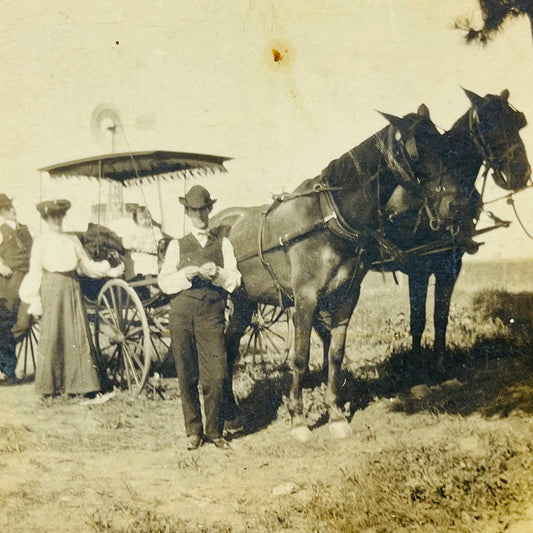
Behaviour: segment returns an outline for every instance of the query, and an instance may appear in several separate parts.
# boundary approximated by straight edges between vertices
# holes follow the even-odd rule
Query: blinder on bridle
[[[459,232],[459,226],[455,223],[445,219],[441,218],[440,207],[446,199],[450,205],[453,201],[449,198],[457,196],[457,191],[447,191],[442,183],[442,179],[446,172],[446,168],[441,159],[441,168],[438,176],[431,180],[431,184],[438,182],[430,192],[416,175],[412,168],[411,163],[419,160],[419,152],[415,136],[416,125],[408,129],[406,135],[392,135],[392,124],[389,139],[393,137],[397,142],[397,150],[391,151],[401,157],[402,163],[394,165],[396,169],[400,175],[399,183],[406,191],[407,195],[412,197],[412,201],[417,199],[420,205],[418,219],[412,232],[416,232],[420,223],[422,214],[425,210],[431,231],[438,231],[444,224],[453,236]],[[409,178],[406,183],[405,176]],[[399,166],[402,171],[398,171]]]

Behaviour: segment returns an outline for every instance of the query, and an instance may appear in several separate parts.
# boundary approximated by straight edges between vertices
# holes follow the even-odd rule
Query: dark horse
[[[452,178],[446,167],[450,149],[448,142],[436,129],[424,105],[418,111],[401,118],[384,115],[391,124],[330,164],[318,177],[305,181],[291,193],[278,197],[272,205],[229,210],[214,217],[213,224],[229,225],[229,237],[234,247],[243,280],[242,289],[233,296],[234,312],[227,334],[229,375],[238,355],[240,339],[258,302],[295,307],[293,316],[295,339],[289,407],[296,437],[304,441],[310,434],[303,417],[302,378],[308,366],[311,330],[318,316],[329,332],[327,402],[332,433],[340,437],[349,433],[349,427],[338,404],[339,383],[348,323],[358,300],[361,283],[370,266],[365,257],[366,250],[377,246],[393,258],[398,251],[396,245],[383,234],[383,209],[399,185],[426,206],[432,217],[444,227],[450,227],[459,213],[467,209],[467,200],[459,183]]]
[[[490,169],[495,183],[504,189],[515,191],[526,187],[531,172],[524,145],[518,132],[527,124],[524,116],[508,103],[509,93],[506,89],[499,95],[487,95],[483,98],[472,92],[464,90],[473,106],[444,134],[450,145],[450,157],[447,161],[449,170],[458,178],[469,201],[469,218],[460,222],[462,232],[472,235],[482,207],[482,197],[475,187],[482,164],[486,169],[483,180],[487,179],[487,173]],[[421,339],[426,323],[426,303],[429,277],[435,275],[434,327],[435,331],[434,353],[442,367],[446,343],[446,334],[451,296],[461,268],[464,251],[475,253],[478,247],[467,242],[465,246],[458,246],[447,251],[425,256],[414,255],[396,267],[409,275],[410,312],[412,344],[415,365],[424,363],[420,360]],[[401,214],[384,232],[401,247],[412,244],[412,240],[402,226],[412,226],[409,213],[401,223]]]

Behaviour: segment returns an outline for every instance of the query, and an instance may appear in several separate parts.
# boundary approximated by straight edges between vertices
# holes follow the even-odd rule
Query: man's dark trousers
[[[202,435],[202,418],[198,387],[199,383],[203,393],[205,417],[205,434],[208,439],[220,438],[222,429],[221,408],[223,385],[226,369],[226,355],[224,335],[224,312],[226,304],[226,297],[211,288],[185,290],[173,297],[169,316],[172,347],[176,363],[183,411],[187,436]]]

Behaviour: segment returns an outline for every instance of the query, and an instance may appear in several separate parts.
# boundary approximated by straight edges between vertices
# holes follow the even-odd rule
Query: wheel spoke
[[[126,300],[122,308],[124,311],[124,323],[127,319],[127,317],[130,307],[129,308],[130,299],[130,294],[128,293],[126,293]],[[121,298],[121,304],[122,302],[122,296]],[[120,293],[123,294],[123,292]]]
[[[110,302],[105,294],[103,294],[102,297],[104,304],[108,311],[110,316],[111,316],[114,323],[114,325],[118,327],[119,325],[115,317],[115,313],[111,306]]]
[[[110,292],[112,302],[112,306],[113,310],[111,312],[114,317],[116,317],[118,327],[121,327],[121,322],[120,309],[117,302],[117,295],[115,291],[115,290],[118,291],[119,289],[118,287],[116,288],[111,287],[109,292]]]
[[[251,344],[253,340],[255,331],[253,327],[251,327],[250,329],[249,327],[249,332],[247,332],[249,336],[247,344],[245,349],[243,353],[245,354],[249,353]]]
[[[107,314],[103,314],[101,312],[98,316],[98,321],[102,322],[103,324],[113,331],[114,331],[119,327],[116,321],[117,320],[111,319],[112,320],[109,319]]]
[[[128,321],[129,322],[124,322],[123,327],[123,331],[126,332],[131,324],[132,324],[135,317],[138,316],[138,309],[136,308],[134,308],[134,312],[133,313]]]
[[[127,378],[129,383],[132,383],[134,380],[138,386],[139,382],[137,371],[133,362],[137,360],[134,354],[132,355],[129,350],[129,347],[124,346],[125,350],[124,360],[126,365],[127,371]]]
[[[281,354],[280,348],[278,343],[276,343],[274,339],[272,337],[272,333],[270,330],[266,329],[263,331],[264,339],[265,337],[265,342],[269,343],[272,348],[277,354]]]
[[[267,331],[272,335],[283,341],[285,341],[285,337],[284,337],[270,328],[264,328],[264,331]]]

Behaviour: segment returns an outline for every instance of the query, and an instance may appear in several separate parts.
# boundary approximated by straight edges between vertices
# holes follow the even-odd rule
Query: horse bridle
[[[494,151],[494,147],[490,145],[482,131],[480,118],[477,109],[473,107],[469,111],[468,117],[469,121],[469,133],[472,141],[483,159],[487,169],[487,172],[491,168],[500,181],[505,184],[505,180],[502,174],[502,170],[503,163],[509,159],[520,144],[518,141],[509,144],[503,155],[499,158]],[[507,104],[514,113],[513,118],[515,123],[514,126],[519,130],[528,125],[524,113],[518,111],[507,102]],[[499,142],[498,145],[507,144],[507,136],[503,141]]]
[[[387,149],[380,148],[386,159],[388,167],[397,177],[400,185],[420,199],[422,204],[418,214],[413,233],[416,232],[421,221],[423,212],[427,214],[429,226],[432,231],[438,231],[442,226],[444,222],[439,216],[438,211],[433,212],[429,203],[435,204],[442,201],[445,197],[456,195],[453,193],[447,192],[442,184],[438,184],[435,189],[435,194],[429,194],[421,181],[417,177],[412,168],[410,161],[417,161],[419,156],[415,136],[411,135],[404,139],[397,140],[398,155],[401,161],[394,157],[395,151],[393,141],[395,138],[397,130],[391,125],[388,132]],[[431,180],[431,183],[441,179],[447,173],[442,161],[438,177]],[[452,224],[447,227],[453,236],[458,234],[459,228],[456,224]],[[380,206],[377,211],[381,211]]]

